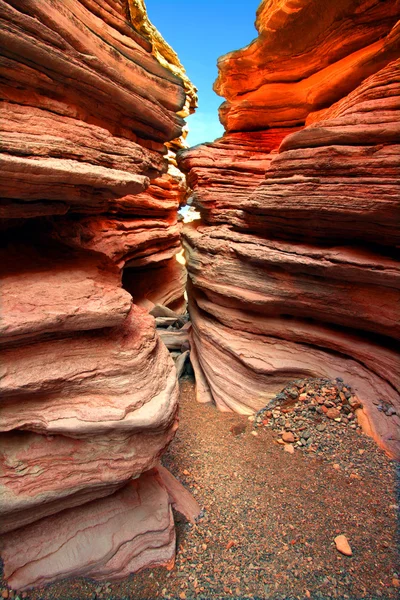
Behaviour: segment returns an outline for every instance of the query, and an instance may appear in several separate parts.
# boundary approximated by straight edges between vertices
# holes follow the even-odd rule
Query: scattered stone
[[[318,454],[333,463],[338,465],[334,468],[347,470],[346,465],[348,457],[337,452],[342,436],[349,443],[348,437],[360,432],[361,428],[359,413],[361,403],[349,386],[344,385],[344,381],[321,378],[308,378],[291,382],[270,400],[268,404],[254,415],[253,428],[269,428],[278,433],[278,437],[275,441],[279,444],[292,444],[294,449],[300,449],[309,455]],[[380,400],[380,408],[387,411],[390,405],[382,406],[384,401]],[[293,399],[293,392],[299,391],[297,399]]]
[[[284,451],[289,453],[292,454],[295,452],[294,446],[291,444],[286,444],[284,447]]]
[[[342,554],[346,556],[352,556],[352,551],[348,541],[345,535],[342,534],[337,536],[334,539],[337,550]]]
[[[258,432],[254,430],[252,432],[251,430],[251,435],[256,436],[258,436]]]
[[[293,443],[295,440],[295,438],[292,432],[290,431],[286,432],[285,431],[282,435],[282,440],[286,443]]]
[[[351,408],[354,411],[358,409],[363,407],[362,403],[359,400],[356,396],[352,397],[351,394],[348,397],[346,394],[346,397]]]
[[[329,408],[326,413],[326,416],[331,419],[337,419],[339,416],[340,418],[340,413],[337,408]]]

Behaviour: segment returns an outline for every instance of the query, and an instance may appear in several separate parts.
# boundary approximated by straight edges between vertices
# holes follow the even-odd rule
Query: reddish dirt
[[[153,599],[158,598],[181,599],[241,598],[285,600],[296,599],[398,599],[400,573],[397,530],[398,496],[395,465],[365,435],[351,431],[346,434],[347,469],[340,462],[340,469],[319,455],[300,452],[289,454],[283,450],[270,430],[258,430],[258,436],[252,435],[252,424],[245,417],[219,412],[212,406],[195,402],[193,381],[186,379],[181,382],[181,422],[179,431],[163,462],[194,494],[205,511],[197,525],[191,526],[177,515],[178,550],[175,568],[171,572],[161,569],[139,573],[120,583],[100,584],[81,579],[62,582],[23,596],[32,600]],[[345,534],[353,551],[353,557],[342,556],[335,548],[334,539],[339,534]],[[357,477],[352,477],[352,459],[357,466]]]

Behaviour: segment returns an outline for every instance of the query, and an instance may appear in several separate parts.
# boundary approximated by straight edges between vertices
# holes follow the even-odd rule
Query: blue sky
[[[212,141],[224,133],[218,118],[218,108],[223,100],[213,92],[212,86],[217,76],[216,62],[219,56],[249,44],[257,35],[254,25],[256,10],[260,0],[189,0],[185,2],[174,0],[145,0],[149,18],[177,53],[189,77],[198,89],[199,106],[195,114],[188,118],[189,131],[188,143],[192,146],[205,141]]]

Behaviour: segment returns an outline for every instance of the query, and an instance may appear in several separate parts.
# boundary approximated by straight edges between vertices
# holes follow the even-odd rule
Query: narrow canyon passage
[[[399,3],[395,0],[262,0],[256,14],[257,37],[247,46],[219,58],[215,90],[224,100],[218,113],[225,132],[222,137],[188,148],[186,119],[197,109],[197,93],[178,57],[149,20],[142,0],[0,0],[1,75],[0,220],[1,241],[0,382],[0,552],[3,563],[2,597],[33,598],[226,598],[396,598],[400,584],[396,526],[399,504],[395,467],[400,457],[400,266],[399,144],[400,136]],[[197,219],[184,223],[180,213],[189,206]]]

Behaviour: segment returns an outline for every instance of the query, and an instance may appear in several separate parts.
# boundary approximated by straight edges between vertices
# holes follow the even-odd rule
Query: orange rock
[[[326,412],[326,416],[331,419],[336,419],[340,417],[340,411],[336,408],[329,408]]]
[[[341,535],[336,536],[334,540],[336,545],[337,550],[342,554],[346,556],[352,556],[352,551],[348,541],[345,535],[341,534]]]
[[[291,444],[286,444],[284,447],[284,451],[288,453],[293,454],[295,451],[294,446]]]
[[[289,431],[290,432],[284,432],[282,435],[282,440],[286,443],[293,443],[295,440],[294,434],[293,433]]]
[[[218,60],[219,76],[213,87],[216,92],[228,100],[220,107],[220,118],[227,131],[259,130],[271,127],[296,125],[304,123],[309,113],[316,111],[332,104],[347,94],[364,79],[396,57],[396,36],[395,24],[398,18],[398,11],[394,4],[377,8],[376,4],[370,4],[365,0],[357,4],[357,10],[352,0],[339,3],[329,2],[327,9],[315,16],[315,3],[311,0],[297,0],[294,9],[292,0],[264,0],[257,11],[256,25],[260,36],[246,48],[227,54]],[[347,45],[346,52],[342,44],[345,37]]]

